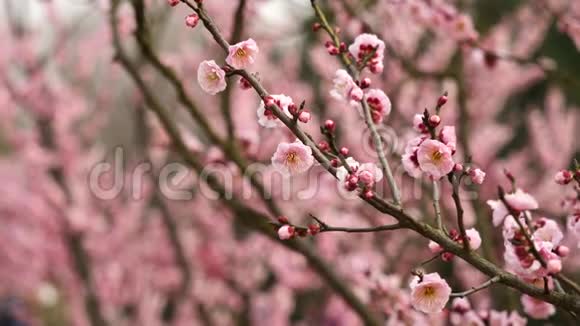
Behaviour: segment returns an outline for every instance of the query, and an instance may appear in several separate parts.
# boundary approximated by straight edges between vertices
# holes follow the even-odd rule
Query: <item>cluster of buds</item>
[[[302,102],[300,106],[297,106],[297,105],[293,103],[288,106],[288,109],[290,113],[294,118],[303,123],[306,123],[310,121],[311,117],[311,113],[307,110],[304,109],[304,106],[305,102]]]
[[[278,232],[278,237],[282,240],[288,240],[293,238],[297,236],[301,237],[305,237],[309,235],[313,236],[321,232],[321,226],[317,223],[309,224],[307,228],[295,226],[290,224],[288,220],[285,216],[281,216],[277,218],[277,219],[280,224],[282,224],[278,229],[277,234]]]
[[[345,43],[343,42],[340,43],[338,47],[331,41],[327,41],[326,43],[325,41],[325,46],[329,54],[334,56],[347,51],[347,48]]]

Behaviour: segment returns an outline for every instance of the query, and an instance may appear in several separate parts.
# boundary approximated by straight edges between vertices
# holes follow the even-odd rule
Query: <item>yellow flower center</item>
[[[242,48],[238,48],[240,49],[237,49],[235,53],[237,57],[242,57],[246,56],[246,51]]]
[[[216,72],[214,72],[216,71],[212,72],[207,75],[207,79],[210,81],[215,81],[219,79],[219,78]]]
[[[290,152],[289,154],[288,152],[286,159],[286,163],[289,165],[293,165],[299,162],[301,160],[295,152]]]
[[[437,163],[442,159],[443,155],[441,152],[442,151],[437,150],[432,153],[431,157],[434,162]]]
[[[429,286],[428,286],[424,288],[424,293],[423,291],[424,296],[429,298],[435,296],[436,291],[435,290],[433,287]]]

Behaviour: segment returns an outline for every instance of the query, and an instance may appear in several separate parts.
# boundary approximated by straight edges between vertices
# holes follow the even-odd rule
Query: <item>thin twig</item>
[[[499,282],[501,278],[498,276],[496,276],[476,287],[473,287],[469,290],[462,292],[455,293],[451,293],[450,297],[457,297],[462,298],[467,296],[484,289],[490,286],[495,283]]]

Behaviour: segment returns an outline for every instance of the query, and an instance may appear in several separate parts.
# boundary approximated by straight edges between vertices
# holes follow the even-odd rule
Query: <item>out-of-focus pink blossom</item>
[[[330,95],[334,98],[340,100],[354,101],[358,101],[362,100],[363,94],[362,90],[354,81],[350,75],[345,69],[339,69],[335,72],[335,76],[333,80],[333,88],[330,92]]]
[[[518,210],[516,211],[534,210],[539,207],[537,202],[533,196],[527,193],[520,189],[516,189],[515,193],[506,194],[505,199],[509,206],[513,209]]]
[[[254,40],[250,38],[250,39],[229,46],[228,51],[228,55],[226,59],[226,63],[227,63],[236,69],[246,69],[254,63],[259,52],[259,48]]]
[[[556,312],[555,308],[553,305],[541,300],[531,297],[527,295],[522,295],[521,300],[522,305],[525,313],[534,319],[538,319],[542,320],[547,319],[551,316]]]

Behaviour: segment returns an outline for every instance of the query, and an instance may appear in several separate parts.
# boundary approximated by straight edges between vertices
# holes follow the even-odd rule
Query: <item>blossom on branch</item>
[[[428,139],[421,143],[417,151],[417,160],[422,171],[435,180],[439,179],[446,175],[453,170],[455,163],[452,158],[452,153],[450,148],[442,142],[436,140]]]
[[[312,151],[310,147],[297,140],[295,143],[280,143],[271,160],[274,167],[285,175],[296,175],[307,171],[314,163],[314,158],[312,155]]]
[[[236,69],[245,69],[252,65],[255,62],[257,54],[259,53],[259,49],[255,41],[251,38],[228,47],[228,55],[226,59],[226,63],[227,63]]]
[[[207,60],[200,63],[198,67],[197,76],[198,82],[202,90],[212,95],[214,95],[224,90],[227,85],[225,79],[225,71],[213,60]]]
[[[441,312],[449,300],[451,292],[451,289],[445,280],[440,277],[438,273],[432,273],[421,276],[423,277],[414,276],[410,284],[411,292],[411,303],[414,308],[425,313],[436,313]]]

